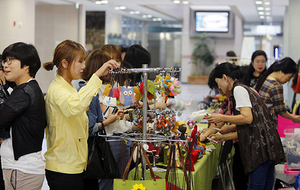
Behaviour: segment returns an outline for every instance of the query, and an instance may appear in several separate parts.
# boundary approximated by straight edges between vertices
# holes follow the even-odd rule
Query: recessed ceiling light
[[[265,8],[266,11],[270,11],[270,8]]]
[[[180,3],[180,0],[174,0],[173,3],[178,4]]]
[[[260,16],[260,19],[264,19],[265,17],[264,16]]]
[[[157,21],[157,18],[154,18],[151,20],[156,21]]]
[[[183,1],[182,4],[189,4],[189,2],[187,1]]]
[[[270,15],[270,12],[266,12],[265,15]]]
[[[121,10],[125,10],[127,8],[125,6],[121,6],[119,7]]]
[[[120,7],[115,7],[115,10],[120,10]]]
[[[102,1],[95,1],[96,4],[102,4]]]
[[[134,11],[130,11],[129,14],[135,14]]]
[[[133,13],[137,14],[140,14],[140,11],[136,11]]]
[[[264,12],[260,12],[257,14],[261,15],[264,15]]]
[[[258,4],[262,4],[262,1],[257,1],[254,3]]]
[[[260,10],[264,10],[264,7],[259,7],[256,9]]]
[[[106,0],[102,0],[102,4],[107,4],[109,2]]]
[[[157,18],[157,21],[162,21],[162,18]]]
[[[143,18],[148,18],[147,15],[142,15]]]
[[[265,5],[270,5],[270,2],[265,2]]]
[[[147,18],[152,18],[152,15],[147,15]]]

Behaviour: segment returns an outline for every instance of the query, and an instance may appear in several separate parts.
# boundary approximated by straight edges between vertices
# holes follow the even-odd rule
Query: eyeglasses
[[[6,60],[2,60],[2,63],[1,61],[3,68],[4,66],[4,64],[7,63],[9,65],[11,65],[13,60],[17,59],[15,58],[7,58]]]

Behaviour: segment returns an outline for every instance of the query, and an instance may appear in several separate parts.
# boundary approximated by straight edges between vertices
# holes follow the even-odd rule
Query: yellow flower
[[[132,190],[146,190],[146,188],[142,185],[144,184],[136,184],[134,185]]]
[[[227,97],[223,95],[220,95],[219,99],[217,100],[221,101],[225,101],[223,100]]]

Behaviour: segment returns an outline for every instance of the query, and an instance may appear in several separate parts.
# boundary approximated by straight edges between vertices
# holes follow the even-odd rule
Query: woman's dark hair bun
[[[54,64],[53,62],[47,62],[43,64],[43,68],[47,70],[48,71],[49,71],[53,70]]]

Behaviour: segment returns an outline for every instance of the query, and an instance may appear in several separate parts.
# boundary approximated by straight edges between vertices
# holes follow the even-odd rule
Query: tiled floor
[[[207,85],[181,84],[181,88],[182,92],[176,96],[176,99],[181,100],[186,103],[188,103],[192,98],[193,100],[193,101],[192,105],[187,108],[180,117],[177,117],[177,120],[187,120],[191,112],[198,111],[198,110],[197,106],[199,101],[203,101],[204,98],[208,95],[209,95],[211,89]]]

